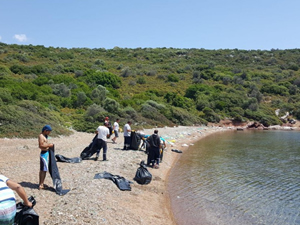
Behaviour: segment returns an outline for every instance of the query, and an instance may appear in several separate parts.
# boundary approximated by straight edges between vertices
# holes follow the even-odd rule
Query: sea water
[[[172,210],[178,225],[191,224],[244,225],[252,224],[281,225],[289,225],[300,224],[300,131],[265,131],[239,131],[225,132],[213,134],[201,140],[184,152],[171,171],[168,184]]]

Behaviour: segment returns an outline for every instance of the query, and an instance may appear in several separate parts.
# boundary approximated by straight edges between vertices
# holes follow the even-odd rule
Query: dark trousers
[[[152,165],[153,167],[156,161],[157,165],[159,165],[160,157],[160,151],[159,147],[150,147],[149,150],[149,152],[147,160],[147,165],[153,164]]]
[[[102,147],[103,149],[103,160],[104,160],[108,159],[106,158],[107,150],[107,142],[101,139],[97,139],[97,150],[96,152],[98,157],[101,150]]]
[[[127,150],[128,150],[131,144],[131,137],[129,136],[124,136],[124,149]]]

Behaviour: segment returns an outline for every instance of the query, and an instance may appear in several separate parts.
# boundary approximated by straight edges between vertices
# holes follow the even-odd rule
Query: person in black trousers
[[[147,140],[149,144],[149,152],[147,161],[147,165],[157,169],[159,168],[160,154],[160,138],[158,134],[158,130],[154,130],[154,133],[150,136],[147,139]]]

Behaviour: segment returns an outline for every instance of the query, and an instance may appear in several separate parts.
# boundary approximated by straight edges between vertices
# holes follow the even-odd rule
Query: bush
[[[118,76],[114,74],[109,72],[104,72],[90,70],[85,73],[86,77],[85,79],[88,83],[92,84],[101,85],[106,87],[119,88],[121,85],[121,80]]]
[[[11,93],[9,89],[4,88],[0,88],[0,98],[1,102],[5,104],[9,104],[13,102],[13,96],[12,98]]]
[[[91,99],[97,104],[102,104],[102,103],[106,98],[106,97],[109,92],[104,86],[100,85],[99,85],[92,91],[91,95]]]
[[[92,104],[92,105],[88,107],[85,113],[85,116],[88,117],[95,117],[95,115],[99,114],[101,112],[106,112],[104,108],[99,105],[95,104]]]
[[[53,129],[51,136],[66,135],[72,134],[70,133],[72,132],[62,125],[64,121],[59,115],[54,112],[48,110],[38,103],[33,101],[21,101],[18,105],[14,105],[0,106],[0,124],[1,122],[0,131],[0,138],[9,137],[7,138],[17,137],[28,138],[37,137],[40,132],[42,127],[46,124],[50,124]]]
[[[203,109],[204,117],[203,117],[206,121],[214,123],[218,123],[220,122],[220,118],[218,114],[217,114],[210,108],[207,107]]]
[[[173,74],[169,74],[167,77],[167,80],[170,82],[179,82],[179,77]]]
[[[128,106],[126,107],[120,112],[123,117],[127,118],[127,120],[136,120],[136,119],[138,115],[136,111],[132,108],[132,107]]]
[[[186,110],[178,107],[171,107],[171,117],[169,118],[167,118],[173,122],[173,123],[186,126],[190,126],[194,124],[198,124],[202,122],[201,121],[200,118],[199,118]]]
[[[146,79],[143,77],[139,77],[136,82],[139,84],[145,84],[146,83]]]
[[[106,98],[104,101],[104,102],[103,106],[105,110],[111,113],[117,113],[119,110],[119,105],[120,107],[119,103],[114,100],[115,99]]]

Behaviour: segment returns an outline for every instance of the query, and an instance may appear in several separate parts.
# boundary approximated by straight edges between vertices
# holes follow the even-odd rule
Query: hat
[[[42,132],[45,131],[52,131],[52,129],[50,125],[46,125],[42,128]]]
[[[105,117],[105,120],[108,120],[109,118],[110,117]]]

